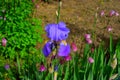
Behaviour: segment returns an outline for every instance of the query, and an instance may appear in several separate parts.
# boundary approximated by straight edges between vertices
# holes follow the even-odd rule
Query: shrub
[[[5,6],[1,8],[0,13],[1,11],[0,16],[3,18],[0,21],[0,31],[1,29],[0,34],[1,35],[0,38],[1,41],[3,37],[4,38],[7,40],[7,43],[5,47],[4,46],[0,46],[0,52],[1,52],[0,54],[5,56],[6,57],[11,57],[9,58],[14,59],[17,54],[21,55],[19,56],[23,58],[29,53],[34,50],[35,52],[35,46],[37,42],[41,42],[42,41],[41,36],[40,37],[41,31],[43,29],[39,29],[41,28],[41,20],[35,19],[31,17],[30,16],[31,12],[32,14],[32,2],[27,0],[20,0],[22,1],[20,1],[14,2],[16,1],[11,2],[13,1],[9,2],[11,1],[5,2],[1,2],[4,4],[10,4],[7,6]],[[40,31],[37,31],[38,30]]]

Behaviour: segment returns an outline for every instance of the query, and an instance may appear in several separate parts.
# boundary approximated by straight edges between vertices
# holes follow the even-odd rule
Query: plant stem
[[[59,22],[60,18],[60,10],[61,4],[61,0],[59,0],[59,2],[57,14],[57,24]]]

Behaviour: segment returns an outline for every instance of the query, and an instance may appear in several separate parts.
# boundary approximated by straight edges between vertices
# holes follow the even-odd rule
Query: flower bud
[[[85,39],[90,39],[91,37],[91,35],[89,34],[85,34]]]
[[[111,26],[108,26],[107,28],[108,32],[111,32],[113,30]]]
[[[100,16],[104,16],[105,14],[106,13],[102,10],[100,13]]]
[[[111,16],[115,15],[115,11],[113,10],[111,10],[109,14],[109,16]]]
[[[6,46],[7,42],[7,41],[4,37],[2,40],[2,46]]]
[[[75,43],[73,42],[71,45],[73,51],[76,52],[78,49]]]
[[[86,40],[88,44],[92,44],[92,40],[90,39],[86,39]]]
[[[40,66],[39,71],[43,72],[44,71],[46,70],[45,66],[43,64],[41,65]]]
[[[9,64],[7,64],[3,67],[7,70],[10,68]]]
[[[95,60],[91,57],[88,58],[89,63],[93,63],[94,61]]]
[[[71,60],[71,56],[69,55],[64,58],[66,62],[67,61],[70,61]]]

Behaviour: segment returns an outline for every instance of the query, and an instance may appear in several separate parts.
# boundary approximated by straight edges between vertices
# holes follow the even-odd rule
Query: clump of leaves
[[[1,10],[0,9],[1,14],[0,15],[2,18],[0,21],[0,27],[1,25],[0,30],[1,30],[0,33],[1,37],[0,35],[0,40],[2,40],[2,38],[6,38],[7,40],[7,45],[5,47],[1,46],[0,47],[0,52],[1,52],[0,54],[4,55],[5,57],[9,57],[13,59],[14,59],[17,54],[19,53],[20,57],[24,58],[29,53],[32,51],[33,53],[35,50],[35,46],[37,42],[41,42],[42,40],[41,36],[39,35],[42,33],[41,24],[41,20],[35,19],[34,19],[29,16],[32,12],[32,2],[31,2],[27,0],[23,0],[15,3],[13,0],[13,2],[7,1],[9,2],[5,2],[2,4],[6,3],[7,4],[9,3],[9,9],[8,6],[2,6],[4,7]],[[3,9],[4,8],[5,11],[3,13]]]

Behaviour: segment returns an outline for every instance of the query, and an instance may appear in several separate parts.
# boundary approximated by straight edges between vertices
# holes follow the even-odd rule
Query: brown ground
[[[64,21],[67,25],[68,28],[70,28],[70,32],[71,31],[67,40],[68,40],[68,43],[70,43],[74,41],[77,45],[79,49],[80,54],[81,53],[83,49],[84,43],[85,45],[84,34],[88,33],[92,34],[94,31],[94,35],[96,38],[94,37],[93,39],[93,43],[96,45],[98,45],[101,41],[105,41],[106,44],[110,43],[109,42],[109,33],[106,28],[108,25],[112,26],[113,30],[112,32],[113,34],[113,38],[115,45],[120,35],[120,19],[119,15],[117,18],[116,16],[110,17],[108,15],[110,11],[110,10],[114,10],[119,12],[120,14],[120,0],[62,0],[62,5],[61,10],[60,21]],[[43,3],[45,2],[38,1],[39,8],[37,8],[35,13],[34,14],[35,17],[42,19],[43,24],[42,22],[43,28],[46,24],[51,23],[56,23],[56,13],[58,5],[57,1],[52,1],[48,4],[49,3]],[[100,18],[99,12],[103,10],[105,11],[105,16],[101,17]],[[97,15],[96,25],[94,25],[95,21],[95,17],[96,13]],[[106,2],[101,2],[104,1]],[[93,35],[91,36],[93,37]]]

